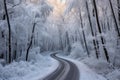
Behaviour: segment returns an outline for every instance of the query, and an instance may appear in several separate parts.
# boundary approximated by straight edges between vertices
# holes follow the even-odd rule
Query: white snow
[[[70,58],[71,57],[76,59],[77,58],[86,56],[86,54],[83,49],[83,48],[80,43],[81,42],[77,42],[73,44],[72,47],[70,54]],[[83,53],[84,53],[84,54],[83,55]]]
[[[110,80],[120,80],[120,70],[117,69],[107,75],[106,77]]]
[[[36,80],[41,79],[47,75],[53,72],[58,66],[58,62],[49,56],[43,56],[39,54],[36,55],[39,57],[35,57],[38,59],[35,61],[26,62],[24,61],[16,62],[10,63],[12,64],[6,65],[4,68],[1,64],[0,67],[0,80],[4,80],[2,79],[7,80]]]
[[[98,60],[92,57],[90,58],[86,58],[82,60],[80,60],[91,68],[89,69],[91,69],[97,73],[100,74],[105,77],[109,80],[120,80],[120,69],[117,67],[113,66],[113,65],[108,63],[107,61],[100,59]]]

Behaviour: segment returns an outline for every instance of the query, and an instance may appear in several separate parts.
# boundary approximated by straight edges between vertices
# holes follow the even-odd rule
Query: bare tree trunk
[[[83,45],[84,41],[83,42],[81,34],[78,28],[76,32],[78,32],[78,35],[80,39],[79,40],[83,49],[84,49],[84,43]]]
[[[90,54],[88,48],[86,39],[84,30],[83,27],[84,29],[82,17],[81,14],[81,12],[79,12],[79,17],[81,21],[81,25],[83,38],[85,46],[85,47],[89,58]],[[80,9],[79,7],[79,11],[82,11]]]
[[[63,46],[62,35],[61,31],[58,27],[59,35],[59,41],[60,49],[63,50]]]
[[[100,26],[98,14],[96,2],[97,1],[93,0],[93,4],[95,11],[96,18],[98,29],[99,33],[101,34],[102,33],[101,26]],[[101,35],[100,37],[102,44],[103,48],[106,58],[107,61],[110,62],[108,52],[105,46],[104,39]]]
[[[70,42],[68,32],[66,30],[66,44],[67,50],[69,53],[71,49]]]
[[[8,49],[9,53],[9,59],[8,63],[11,63],[11,29],[9,17],[7,7],[6,0],[4,0],[4,7],[6,16],[8,27],[9,33],[8,31],[9,36],[8,40],[10,41],[8,41],[9,45],[8,43],[9,49],[8,47],[9,51]]]
[[[109,32],[110,30],[110,25],[108,20],[109,20],[107,17],[107,25]]]
[[[5,18],[5,14],[3,14],[2,20],[5,20],[6,16]]]
[[[26,57],[26,61],[28,61],[28,58],[29,52],[33,42],[34,35],[36,23],[34,23],[33,26],[32,33],[29,45],[27,49]]]
[[[119,26],[120,24],[120,0],[117,0],[118,6],[118,16]]]
[[[120,37],[120,33],[118,24],[117,23],[117,22],[114,11],[111,0],[109,0],[110,5],[112,14],[115,24],[116,29],[118,36],[119,37]]]
[[[93,28],[90,15],[89,9],[87,1],[86,0],[86,5],[88,16],[90,27],[92,36],[95,37],[95,39],[93,39],[93,43],[96,55],[97,60],[99,57],[99,52],[97,51],[99,51],[96,44],[96,39],[95,41],[96,38],[96,36],[94,34]]]

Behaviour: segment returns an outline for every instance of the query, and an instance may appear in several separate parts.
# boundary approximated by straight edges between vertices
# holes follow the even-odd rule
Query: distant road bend
[[[51,57],[59,61],[59,65],[57,69],[52,73],[43,79],[44,80],[79,80],[79,71],[76,65],[73,63],[65,59],[60,58],[56,56],[56,52],[55,54],[51,54]]]

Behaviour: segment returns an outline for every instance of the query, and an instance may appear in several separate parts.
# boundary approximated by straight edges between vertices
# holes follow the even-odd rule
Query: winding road
[[[56,56],[56,52],[55,54],[51,54],[51,57],[59,61],[59,65],[57,69],[52,73],[43,79],[44,80],[79,80],[79,71],[76,65],[73,63],[65,59],[60,58]]]

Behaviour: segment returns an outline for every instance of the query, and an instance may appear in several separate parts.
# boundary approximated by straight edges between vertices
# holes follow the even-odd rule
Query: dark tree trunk
[[[36,23],[34,23],[33,26],[32,33],[29,45],[28,46],[26,56],[26,61],[28,61],[28,58],[29,52],[33,42],[34,35]]]
[[[96,18],[98,29],[98,30],[100,34],[102,33],[101,26],[100,26],[98,14],[96,2],[97,1],[93,0],[93,4],[95,11]],[[103,46],[103,48],[106,58],[107,61],[110,62],[109,57],[107,50],[105,46],[104,39],[101,35],[100,37],[101,41]]]
[[[0,59],[3,59],[4,57],[4,53],[0,54]]]
[[[8,41],[9,39],[8,43],[10,44],[8,44],[9,48],[8,47],[9,51],[8,49],[9,53],[9,59],[8,63],[11,63],[11,29],[9,17],[7,7],[6,0],[4,0],[4,7],[6,16],[8,27],[8,29],[9,33],[8,31],[9,35]]]
[[[2,31],[1,34],[2,34],[2,38],[6,37],[4,35],[4,31]]]
[[[119,26],[120,24],[120,0],[117,0],[118,6],[118,16]]]
[[[85,46],[85,47],[89,58],[90,54],[88,48],[86,39],[84,30],[83,27],[84,29],[82,17],[81,14],[81,12],[79,12],[79,17],[81,21],[81,25],[83,38]],[[82,11],[80,9],[79,7],[79,11]]]
[[[65,46],[69,49],[66,51],[70,52],[71,48],[70,43],[68,32],[66,32],[66,43],[67,45]]]
[[[80,39],[79,40],[83,49],[85,48],[83,43],[84,41],[83,40],[80,32],[78,28],[76,32],[78,32],[78,35]]]
[[[17,42],[16,40],[15,47],[15,48],[13,56],[13,60],[16,60],[17,56]]]
[[[60,49],[63,50],[63,46],[62,35],[61,29],[60,29],[58,25],[59,38],[59,41]]]
[[[110,5],[112,14],[115,24],[115,28],[118,34],[118,37],[120,37],[120,33],[118,24],[117,23],[117,22],[114,11],[111,0],[109,0]]]
[[[3,16],[2,20],[5,20],[6,16],[4,13]]]
[[[86,5],[88,16],[88,18],[90,26],[92,36],[96,38],[96,36],[94,34],[93,28],[90,15],[89,9],[87,1],[86,0]],[[99,52],[97,51],[99,51],[96,44],[96,40],[94,39],[93,38],[93,43],[96,55],[97,60],[99,57]]]
[[[107,25],[109,32],[110,30],[110,25],[108,20],[109,20],[107,17]]]

